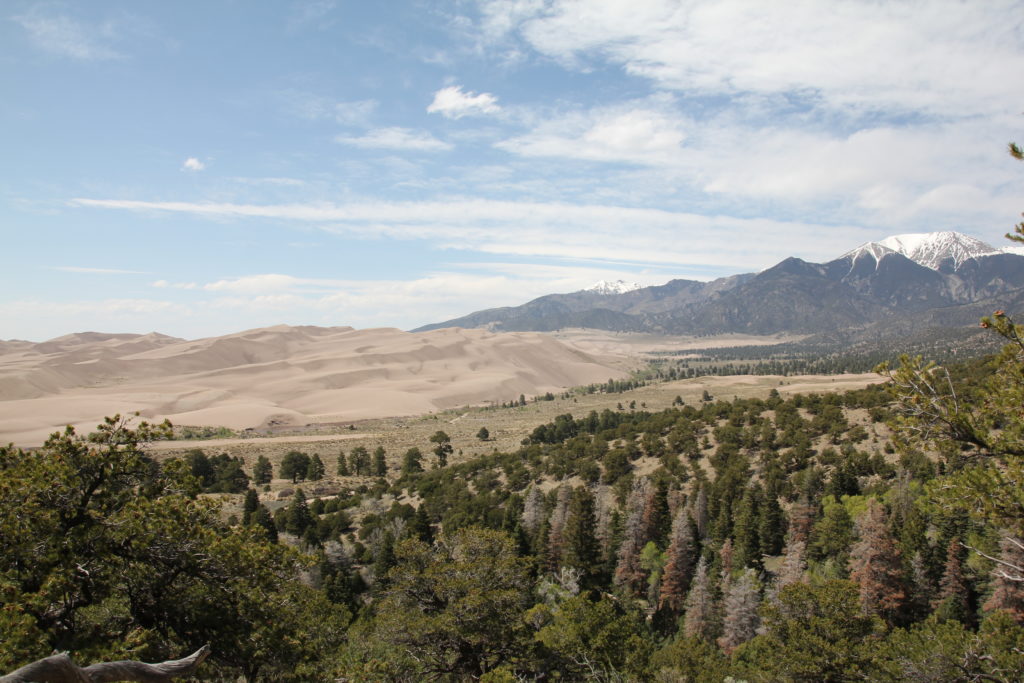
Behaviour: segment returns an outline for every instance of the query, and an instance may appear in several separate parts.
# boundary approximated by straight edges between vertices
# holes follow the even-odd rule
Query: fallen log
[[[128,681],[144,683],[170,683],[174,678],[191,675],[210,654],[210,645],[205,645],[194,653],[181,659],[152,664],[128,660],[98,663],[83,668],[76,665],[67,652],[56,654],[29,664],[1,677],[0,683],[112,683],[120,681]]]

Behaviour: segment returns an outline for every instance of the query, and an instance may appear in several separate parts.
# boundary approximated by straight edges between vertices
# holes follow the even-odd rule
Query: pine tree
[[[908,604],[911,620],[916,622],[923,619],[931,612],[931,605],[935,592],[934,585],[922,552],[918,550],[912,557],[910,565],[910,576],[909,587],[910,591]]]
[[[689,593],[686,600],[683,630],[685,636],[701,638],[712,643],[717,628],[716,619],[716,608],[706,559],[703,555],[699,560]]]
[[[453,451],[450,437],[443,431],[440,430],[430,437],[430,441],[436,445],[433,451],[437,458],[436,467],[441,468],[446,467],[448,457]]]
[[[427,512],[425,503],[421,502],[410,522],[408,529],[408,533],[410,537],[415,538],[429,545],[433,543],[434,534],[429,516]]]
[[[312,481],[318,481],[324,478],[325,472],[325,466],[318,454],[314,453],[310,460],[306,470],[306,479]]]
[[[595,501],[589,490],[584,485],[576,488],[573,492],[563,533],[564,550],[563,555],[563,565],[579,570],[585,585],[592,584],[599,574],[601,561],[600,548],[596,533]]]
[[[257,459],[253,471],[253,482],[258,485],[262,485],[269,484],[273,477],[273,469],[270,460],[261,454]]]
[[[340,450],[337,459],[337,469],[336,471],[339,476],[350,476],[350,470],[347,457],[344,450]]]
[[[253,516],[253,521],[256,526],[260,526],[265,530],[268,539],[270,543],[275,544],[278,542],[278,532],[277,527],[268,509],[263,505],[259,505]]]
[[[406,476],[417,473],[424,471],[421,463],[422,455],[418,448],[414,447],[408,450],[403,457],[402,475]]]
[[[357,446],[352,451],[350,455],[350,468],[353,474],[359,476],[368,476],[371,474],[370,467],[370,456],[366,448],[362,446]]]
[[[635,595],[643,595],[647,576],[640,563],[640,554],[646,544],[644,518],[648,490],[647,479],[640,479],[635,482],[633,490],[627,502],[628,516],[623,528],[623,537],[618,550],[614,579],[615,584],[624,588]]]
[[[790,539],[783,551],[783,562],[772,585],[769,596],[772,600],[776,600],[780,592],[785,586],[804,581],[804,577],[807,566],[806,559],[806,546],[805,541]]]
[[[544,516],[544,497],[538,486],[531,486],[525,496],[523,504],[522,523],[525,531],[529,534],[533,534],[541,523]]]
[[[378,446],[375,450],[373,456],[373,475],[379,477],[385,477],[387,474],[386,451],[382,446]]]
[[[247,490],[243,505],[243,510],[242,525],[247,526],[253,522],[253,516],[260,504],[258,495],[255,489],[251,488]]]
[[[313,517],[308,507],[306,498],[302,489],[298,488],[295,493],[288,509],[285,528],[290,533],[296,536],[302,536],[309,527],[314,523]]]
[[[769,487],[763,506],[758,529],[758,533],[760,541],[760,554],[764,556],[774,556],[780,554],[784,546],[786,530],[785,521],[785,515],[778,501],[778,497]]]
[[[761,508],[763,503],[763,491],[759,485],[755,483],[746,489],[740,503],[735,510],[733,529],[735,563],[737,567],[745,567],[750,566],[759,568],[762,566],[761,549],[761,541],[759,533]]]
[[[667,560],[663,574],[659,599],[659,609],[666,609],[674,614],[679,614],[683,607],[692,576],[694,554],[691,519],[686,509],[680,509],[673,523],[670,543],[667,552]]]
[[[1000,545],[1000,556],[992,569],[991,578],[992,594],[984,604],[983,609],[990,612],[999,610],[1008,613],[1019,625],[1024,625],[1024,577],[1018,568],[1024,566],[1024,550],[1016,538],[1004,536]]]
[[[573,490],[566,484],[562,484],[557,491],[555,504],[550,516],[545,561],[546,568],[550,571],[556,571],[564,562],[564,533],[569,511],[569,505]]]
[[[969,616],[969,587],[963,573],[962,564],[962,549],[959,538],[954,537],[947,546],[946,561],[944,571],[939,586],[939,591],[933,606],[940,619],[944,621],[952,619],[966,624]]]
[[[859,585],[861,610],[868,615],[877,614],[891,624],[897,621],[906,599],[900,554],[899,550],[887,527],[885,512],[881,504],[874,500],[870,500],[867,509],[858,520],[857,525],[860,540],[853,546],[851,553],[851,578]]]
[[[649,492],[644,504],[643,519],[643,534],[644,542],[653,542],[660,548],[664,548],[667,544],[667,539],[671,526],[671,519],[668,508],[668,483],[661,479]]]
[[[732,583],[724,599],[723,635],[717,640],[719,645],[728,656],[734,649],[753,638],[757,633],[760,622],[758,611],[761,602],[757,580],[753,569],[746,569],[738,580]]]
[[[692,517],[696,524],[698,533],[700,539],[706,539],[709,529],[709,521],[708,500],[706,488],[707,484],[701,484],[697,490],[692,512]]]

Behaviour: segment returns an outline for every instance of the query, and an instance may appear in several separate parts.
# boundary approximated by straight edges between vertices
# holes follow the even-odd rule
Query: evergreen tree
[[[336,473],[340,476],[350,476],[350,470],[348,460],[344,450],[339,450]]]
[[[668,483],[662,478],[648,493],[643,512],[643,537],[645,542],[653,542],[660,548],[665,548],[667,544],[667,539],[671,529],[671,519],[668,506]]]
[[[760,622],[758,611],[760,604],[759,586],[753,569],[746,569],[737,581],[733,582],[724,598],[723,634],[718,640],[719,647],[728,655],[740,645],[752,639],[757,633]]]
[[[263,505],[259,505],[253,516],[254,525],[261,527],[265,530],[267,537],[270,543],[275,544],[278,542],[278,532],[277,527],[268,509]]]
[[[809,547],[811,559],[818,561],[833,559],[839,567],[845,568],[848,558],[848,550],[853,545],[854,537],[854,524],[844,505],[839,502],[826,505],[823,517],[813,526]]]
[[[758,568],[762,567],[760,529],[760,515],[763,502],[763,491],[757,483],[747,487],[738,507],[736,508],[733,529],[735,563],[737,567],[745,567],[749,566]]]
[[[935,588],[922,552],[918,550],[912,557],[910,565],[909,596],[908,605],[911,621],[918,621],[925,618],[931,611],[931,605],[935,592]]]
[[[391,531],[386,531],[382,536],[375,555],[373,570],[374,580],[379,584],[383,584],[383,580],[387,575],[388,571],[396,564],[395,549],[395,541],[394,536]]]
[[[774,556],[780,554],[784,546],[786,530],[785,521],[785,514],[778,501],[778,496],[768,490],[759,521],[758,534],[760,541],[760,554],[764,556]]]
[[[1001,552],[991,571],[992,594],[982,607],[987,611],[1003,611],[1013,618],[1017,624],[1024,625],[1024,575],[1017,569],[1024,566],[1024,550],[1015,538],[1003,536],[1000,546]]]
[[[716,615],[716,607],[709,574],[709,568],[706,559],[703,555],[698,562],[696,570],[686,602],[683,630],[685,636],[700,638],[712,643],[717,630]]]
[[[564,564],[564,533],[569,511],[569,505],[572,495],[572,490],[567,484],[563,484],[557,490],[555,504],[550,515],[546,551],[544,561],[546,568],[550,571],[554,571]]]
[[[803,582],[806,569],[806,546],[805,541],[790,539],[783,551],[783,560],[770,591],[769,597],[774,600],[778,597],[783,588],[791,584]]]
[[[430,442],[436,444],[433,451],[437,458],[436,465],[439,469],[447,466],[447,461],[453,450],[450,437],[443,431],[440,430],[430,437]]]
[[[285,525],[285,530],[294,535],[301,537],[310,526],[314,524],[314,519],[308,507],[306,497],[302,489],[298,488],[295,492],[287,513]]]
[[[422,455],[418,448],[414,447],[408,450],[403,457],[403,462],[401,471],[403,476],[407,476],[424,471],[421,463]]]
[[[659,609],[665,609],[674,614],[679,614],[682,610],[692,575],[694,554],[693,539],[693,528],[687,509],[680,509],[673,523],[670,543],[667,552],[667,559],[662,579],[659,600]]]
[[[387,474],[386,451],[382,446],[378,446],[375,450],[373,456],[373,475],[379,477],[385,477]]]
[[[969,587],[963,573],[962,562],[962,549],[959,538],[953,537],[947,547],[946,561],[943,574],[939,584],[939,591],[933,606],[938,617],[944,621],[952,619],[966,624],[969,618]]]
[[[859,539],[851,551],[851,577],[859,586],[861,608],[866,615],[876,614],[891,624],[898,620],[906,599],[900,552],[886,525],[885,512],[881,504],[871,499],[865,511],[858,520],[857,527]]]
[[[353,474],[359,476],[370,476],[370,456],[366,448],[362,446],[357,446],[352,451],[350,455],[350,468]]]
[[[643,595],[646,580],[646,575],[640,561],[640,554],[646,544],[645,533],[644,514],[648,488],[646,478],[636,481],[627,504],[629,512],[623,528],[623,537],[618,550],[614,578],[614,583],[635,595]]]
[[[260,505],[258,495],[255,489],[251,488],[247,490],[243,505],[243,511],[242,524],[247,526],[253,521],[253,515]]]
[[[417,539],[428,545],[433,544],[434,535],[430,519],[426,509],[425,503],[421,503],[417,509],[409,524],[408,531],[409,537]]]
[[[310,459],[306,471],[305,479],[312,481],[318,481],[324,478],[325,472],[325,466],[318,454],[314,453]]]
[[[595,501],[589,490],[584,486],[579,486],[573,492],[563,533],[564,552],[563,557],[563,565],[578,570],[585,585],[592,585],[601,571],[601,559],[600,546],[596,533],[597,522],[595,512]]]
[[[271,482],[273,475],[272,465],[269,459],[262,455],[259,455],[253,469],[253,482],[258,485],[265,485]]]
[[[489,430],[485,427],[481,427],[476,436],[480,441],[488,441],[490,437]]]
[[[293,484],[305,478],[309,464],[309,456],[302,452],[293,450],[288,452],[283,458],[280,465],[280,477],[284,479],[291,479]]]
[[[533,534],[541,523],[544,516],[544,497],[538,486],[531,485],[527,492],[523,502],[522,523],[525,531],[529,534]]]

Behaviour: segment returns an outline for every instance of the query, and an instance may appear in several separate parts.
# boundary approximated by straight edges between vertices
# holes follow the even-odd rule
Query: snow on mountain
[[[966,260],[980,256],[998,253],[994,247],[980,240],[957,232],[945,231],[930,233],[916,233],[892,236],[880,241],[880,244],[900,253],[923,266],[937,270],[942,262],[949,258],[953,259],[957,268]]]
[[[610,295],[621,294],[643,288],[640,284],[633,282],[627,282],[622,280],[610,281],[601,280],[590,287],[581,291],[596,293],[602,295]]]
[[[841,258],[850,257],[853,261],[866,252],[872,255],[878,260],[888,253],[898,253],[923,266],[937,271],[944,261],[952,259],[957,268],[971,258],[999,253],[1000,251],[982,241],[964,234],[951,231],[928,233],[914,233],[891,236],[877,242],[869,242],[845,254]],[[1012,247],[1001,251],[1009,251],[1016,248]],[[1022,253],[1017,251],[1010,253]]]
[[[896,253],[894,250],[877,242],[869,242],[858,247],[846,253],[839,257],[841,259],[849,258],[852,263],[863,255],[867,254],[873,256],[876,261],[880,261],[885,255],[889,254]]]

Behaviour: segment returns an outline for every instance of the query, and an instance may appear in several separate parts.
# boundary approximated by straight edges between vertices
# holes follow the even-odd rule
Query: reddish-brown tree
[[[680,509],[673,523],[670,543],[667,552],[667,559],[662,579],[659,601],[659,609],[666,609],[675,614],[681,613],[692,576],[693,548],[692,527],[687,509]]]
[[[852,569],[851,578],[859,586],[861,608],[866,615],[876,614],[890,623],[896,622],[903,608],[906,598],[900,552],[888,529],[886,515],[883,506],[875,500],[870,500],[866,510],[858,520],[857,527],[860,540],[852,547],[850,562]]]

